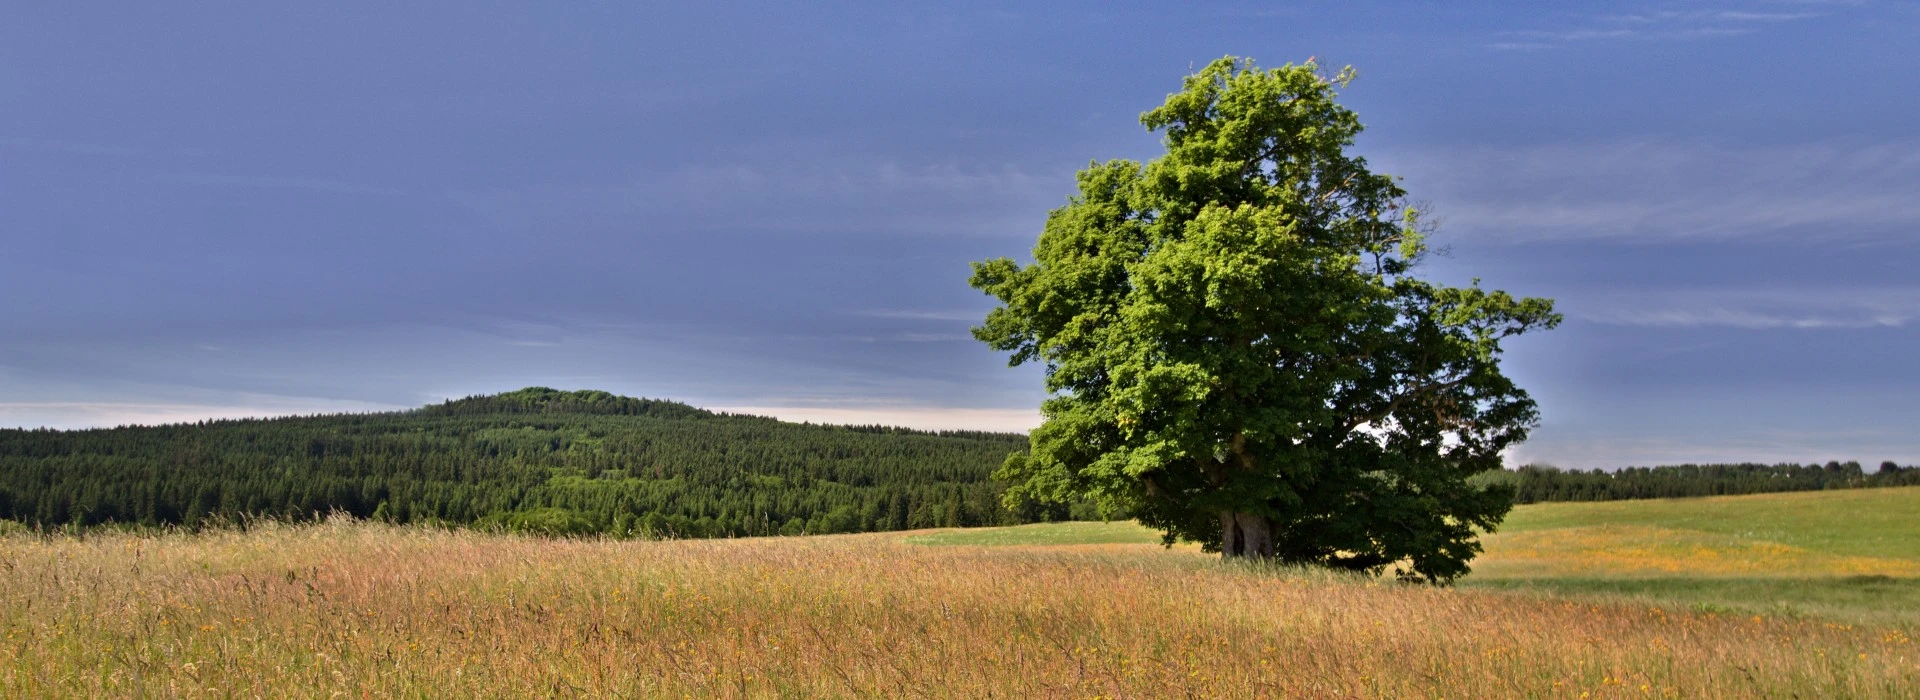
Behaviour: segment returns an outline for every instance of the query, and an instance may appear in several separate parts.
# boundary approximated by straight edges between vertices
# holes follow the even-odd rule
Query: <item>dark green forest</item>
[[[1067,508],[1037,506],[1010,511],[999,504],[1003,487],[988,477],[1009,453],[1026,449],[1025,435],[976,432],[931,432],[873,426],[824,426],[710,412],[680,403],[617,396],[604,392],[531,388],[493,396],[477,396],[405,412],[240,420],[75,431],[0,430],[0,518],[41,528],[70,526],[243,524],[253,518],[306,522],[337,512],[391,522],[469,525],[554,534],[678,537],[711,537],[871,531],[1016,523],[1070,517]]]
[[[471,526],[562,535],[712,537],[881,531],[1099,518],[1091,507],[1030,504],[1010,511],[1000,503],[1005,487],[988,476],[1009,454],[1027,449],[1025,435],[981,432],[933,432],[876,426],[814,425],[711,412],[680,403],[618,396],[605,392],[530,388],[498,395],[469,397],[405,412],[212,421],[189,424],[71,431],[0,429],[0,519],[39,528],[244,525],[251,520],[310,521],[339,513],[391,522]],[[1510,485],[1520,502],[1681,497],[1920,484],[1920,469],[1887,463],[1870,475],[1856,462],[1821,464],[1684,465],[1584,471],[1532,466],[1480,475],[1478,483]]]
[[[1851,488],[1920,485],[1920,469],[1885,462],[1871,475],[1857,462],[1832,461],[1825,464],[1691,464],[1649,467],[1630,467],[1617,470],[1567,470],[1535,465],[1479,475],[1475,480],[1483,484],[1502,483],[1514,488],[1516,503],[1692,497]]]

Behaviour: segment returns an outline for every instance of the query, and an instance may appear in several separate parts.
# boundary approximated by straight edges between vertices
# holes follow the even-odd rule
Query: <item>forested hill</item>
[[[496,395],[471,397],[404,412],[238,420],[78,431],[0,430],[0,519],[38,526],[125,524],[194,526],[257,517],[308,520],[336,511],[381,520],[491,526],[554,533],[708,537],[861,531],[1010,523],[1067,515],[1059,512],[1008,512],[998,504],[1002,487],[988,477],[1009,453],[1026,449],[1023,435],[977,432],[930,432],[875,426],[824,426],[716,413],[675,402],[624,397],[602,392],[532,388]]]
[[[596,390],[561,391],[543,387],[531,387],[494,395],[479,395],[427,406],[412,412],[417,415],[434,416],[451,416],[513,414],[573,414],[647,416],[659,418],[711,418],[720,415],[678,402],[653,399],[627,397]]]

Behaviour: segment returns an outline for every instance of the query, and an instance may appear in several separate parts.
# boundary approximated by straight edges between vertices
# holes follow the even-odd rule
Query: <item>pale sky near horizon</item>
[[[531,385],[597,389],[801,420],[1017,430],[1036,424],[1041,379],[966,336],[992,302],[965,285],[969,261],[1028,254],[1046,212],[1071,194],[1074,171],[1092,160],[1154,157],[1159,141],[1137,123],[1192,67],[1229,53],[1276,65],[1308,58],[1361,71],[1343,98],[1369,127],[1357,149],[1438,212],[1450,253],[1429,274],[1558,300],[1566,325],[1510,344],[1506,367],[1540,401],[1544,423],[1512,459],[1586,468],[1705,461],[1920,461],[1920,132],[1920,7],[1909,3],[1730,0],[1609,3],[929,3],[925,4],[197,3],[14,6],[0,31],[0,317],[0,426],[89,427],[235,416],[394,409]]]

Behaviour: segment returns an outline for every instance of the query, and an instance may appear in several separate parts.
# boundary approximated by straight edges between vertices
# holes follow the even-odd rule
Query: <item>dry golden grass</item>
[[[1920,560],[1817,552],[1807,548],[1734,535],[1643,525],[1603,525],[1599,526],[1525,531],[1487,537],[1487,556],[1474,562],[1475,575],[1484,578],[1565,576],[1655,576],[1679,574],[1697,577],[1750,576],[1873,576],[1920,577]]]
[[[1429,589],[1313,573],[1228,566],[1197,554],[1135,544],[1037,548],[910,545],[888,535],[683,542],[557,541],[343,523],[208,534],[69,538],[0,537],[0,696],[523,696],[1356,697],[1551,697],[1911,696],[1920,685],[1920,655],[1907,630],[1573,602],[1487,591]]]

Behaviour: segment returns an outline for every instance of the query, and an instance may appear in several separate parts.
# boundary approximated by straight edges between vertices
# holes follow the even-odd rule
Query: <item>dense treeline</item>
[[[1588,501],[1687,497],[1888,486],[1920,485],[1920,468],[1902,467],[1892,462],[1882,463],[1878,471],[1869,475],[1858,462],[1830,462],[1826,464],[1690,464],[1649,467],[1631,467],[1613,471],[1599,470],[1562,470],[1550,466],[1528,465],[1515,470],[1482,474],[1477,480],[1482,483],[1503,483],[1514,487],[1516,503],[1552,501]]]
[[[388,521],[490,526],[551,533],[708,537],[865,531],[1015,523],[1069,517],[1064,509],[1031,507],[1010,512],[998,503],[1003,488],[988,477],[1006,456],[1027,446],[1023,435],[794,424],[763,417],[716,414],[679,403],[622,397],[602,392],[532,388],[500,395],[474,397],[401,413],[338,415],[74,431],[0,430],[0,519],[41,527],[118,524],[195,526],[260,517],[308,521],[335,512]]]

